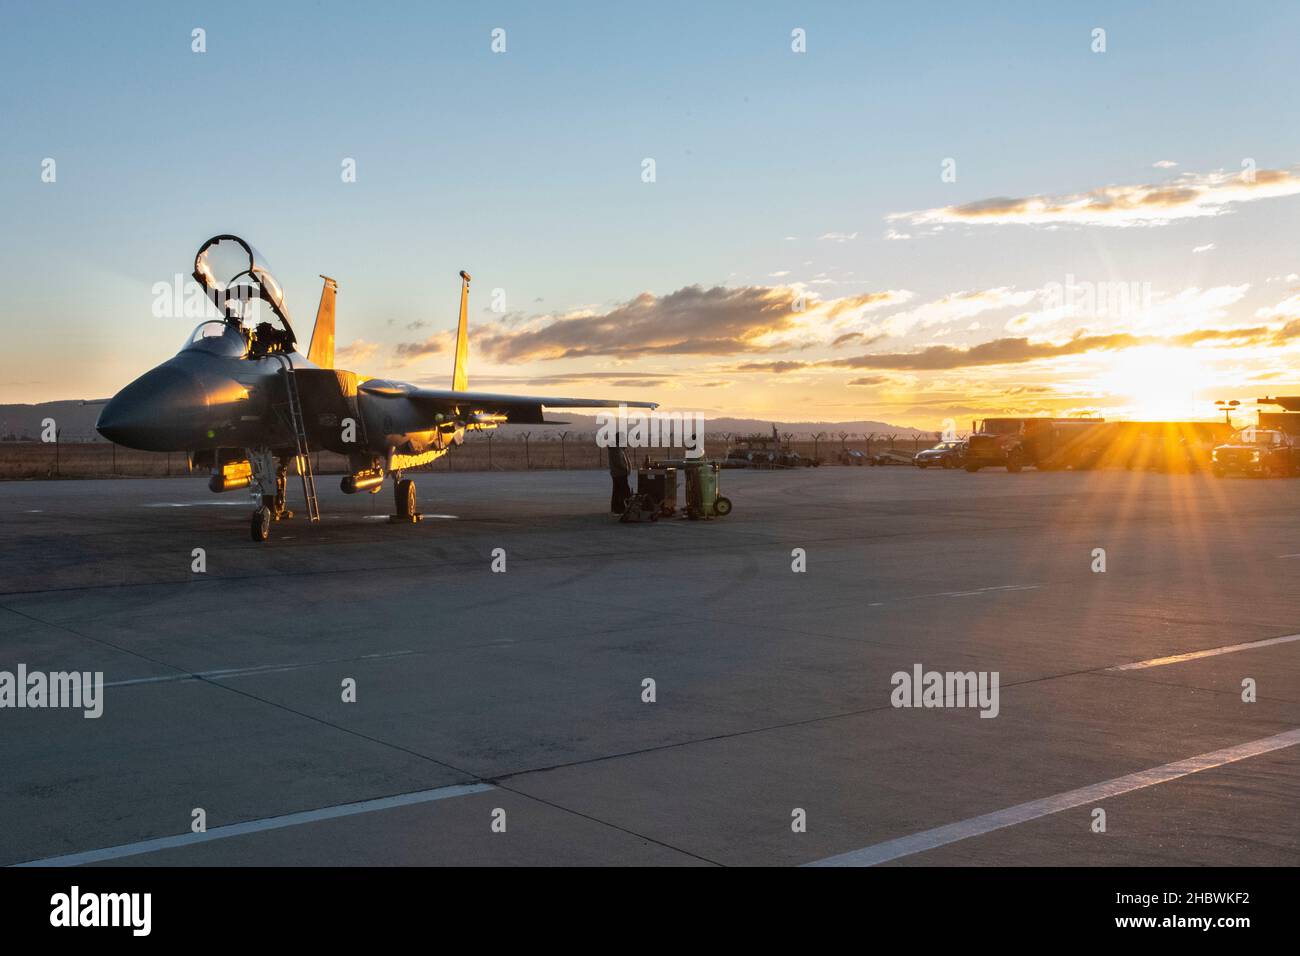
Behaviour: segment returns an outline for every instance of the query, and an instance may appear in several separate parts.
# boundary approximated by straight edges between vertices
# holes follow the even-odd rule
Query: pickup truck
[[[1214,475],[1221,478],[1231,474],[1289,477],[1300,474],[1300,452],[1291,436],[1279,430],[1263,430],[1252,427],[1241,430],[1232,441],[1215,447],[1212,454],[1211,468]]]

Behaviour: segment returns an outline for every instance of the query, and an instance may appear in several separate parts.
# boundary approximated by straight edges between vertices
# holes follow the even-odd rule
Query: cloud
[[[891,380],[888,376],[868,376],[851,379],[846,385],[860,387],[869,387],[890,384]]]
[[[907,301],[911,293],[904,291],[873,292],[824,300],[793,286],[702,287],[694,284],[661,297],[647,292],[604,312],[583,311],[557,316],[544,316],[515,330],[491,325],[475,330],[475,347],[496,361],[512,363],[580,357],[691,354],[721,355],[789,348],[804,348],[856,329],[867,311]]]
[[[1082,335],[1063,343],[1035,342],[1023,337],[1000,338],[967,348],[938,345],[907,353],[879,353],[826,361],[829,366],[857,369],[861,368],[923,370],[940,370],[991,365],[1014,364],[1087,352],[1132,347],[1143,343],[1139,338],[1127,333],[1099,336]]]
[[[981,313],[996,309],[1022,306],[1034,300],[1039,294],[1037,290],[1017,291],[1007,286],[992,289],[955,292],[921,305],[913,309],[891,315],[881,323],[881,331],[888,335],[902,336],[916,328],[930,328],[951,322],[968,320]]]
[[[1256,318],[1267,320],[1290,319],[1300,315],[1300,292],[1289,296],[1274,306],[1257,309],[1255,314]]]
[[[336,351],[336,361],[345,363],[358,364],[368,359],[378,351],[379,347],[377,343],[369,342],[363,339],[356,339],[350,344]]]
[[[1165,184],[1104,186],[1087,193],[1060,196],[1002,197],[983,199],[961,205],[892,214],[885,218],[890,221],[904,221],[914,225],[962,224],[1093,225],[1111,226],[1162,225],[1174,220],[1221,215],[1230,211],[1228,206],[1239,203],[1300,194],[1300,176],[1289,170],[1257,170],[1252,177],[1244,173],[1217,172],[1198,176],[1187,174]]]
[[[813,363],[795,360],[782,360],[778,361],[756,362],[743,363],[735,367],[739,371],[764,371],[779,374],[813,367]]]
[[[1294,319],[1281,327],[1261,326],[1222,329],[1214,328],[1192,330],[1169,336],[1139,335],[1127,332],[1104,334],[1081,333],[1063,342],[1034,341],[1024,337],[1003,337],[966,348],[938,345],[907,353],[878,353],[812,363],[818,366],[858,369],[941,370],[1025,363],[1101,351],[1116,351],[1144,346],[1190,347],[1206,343],[1278,346],[1288,344],[1300,336],[1300,319]]]
[[[1212,242],[1210,243],[1194,247],[1191,251],[1195,254],[1202,253],[1214,250],[1217,245]]]
[[[1179,165],[1177,162],[1169,160],[1161,160],[1152,164],[1154,168],[1165,169],[1173,168]]]
[[[583,372],[579,371],[547,375],[526,376],[490,375],[475,377],[475,381],[481,385],[501,385],[548,386],[590,383],[602,383],[611,385],[633,387],[665,384],[672,376],[663,372],[638,372],[630,371],[597,371]]]
[[[398,343],[394,348],[394,358],[397,364],[408,364],[430,355],[441,353],[448,349],[446,333],[441,333],[421,342],[414,342]]]
[[[1041,290],[1041,309],[1014,316],[1005,323],[1006,331],[1014,333],[1038,332],[1070,322],[1086,321],[1095,332],[1101,326],[1139,332],[1171,333],[1221,322],[1228,318],[1228,308],[1241,300],[1250,288],[1248,283],[1235,286],[1217,286],[1204,289],[1192,286],[1173,294],[1153,292],[1149,282],[1113,280],[1099,282],[1083,281],[1070,274],[1065,284],[1052,283]]]
[[[832,232],[826,233],[818,237],[819,240],[831,241],[839,243],[842,243],[858,239],[859,232],[855,232],[849,234],[838,232]]]

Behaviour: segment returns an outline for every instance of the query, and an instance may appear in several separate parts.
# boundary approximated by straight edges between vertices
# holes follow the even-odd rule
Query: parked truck
[[[1231,474],[1266,477],[1293,477],[1300,473],[1300,447],[1292,436],[1283,431],[1252,426],[1243,429],[1230,441],[1213,449],[1213,475],[1221,478]]]
[[[1104,466],[1123,467],[1129,470],[1149,470],[1171,473],[1209,470],[1212,450],[1229,439],[1234,433],[1233,427],[1223,422],[1187,421],[1126,421],[1108,424],[1107,450],[1100,463]]]
[[[972,474],[985,467],[1005,467],[1008,472],[1017,473],[1027,466],[1047,470],[1094,467],[1105,452],[1104,433],[1100,430],[1105,420],[1100,418],[989,418],[972,423],[972,432],[968,439],[964,468]]]

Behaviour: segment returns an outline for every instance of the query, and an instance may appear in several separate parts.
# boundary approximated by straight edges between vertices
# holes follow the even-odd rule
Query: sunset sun
[[[1204,356],[1193,349],[1157,346],[1132,349],[1112,356],[1105,371],[1094,379],[1097,390],[1116,399],[1125,409],[1127,418],[1145,420],[1195,418],[1201,404],[1197,394],[1212,383],[1212,372]]]

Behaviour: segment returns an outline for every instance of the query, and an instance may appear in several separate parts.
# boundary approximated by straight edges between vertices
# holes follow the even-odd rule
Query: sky
[[[0,274],[8,304],[0,315],[0,403],[106,397],[178,349],[198,319],[159,306],[157,284],[188,281],[194,253],[208,236],[234,232],[260,248],[283,287],[300,340],[308,340],[323,273],[338,279],[339,366],[438,387],[449,385],[460,268],[472,273],[470,386],[525,393],[660,401],[665,409],[790,421],[880,420],[927,429],[991,414],[1102,414],[1110,418],[1214,418],[1216,400],[1300,393],[1300,131],[1295,60],[1300,4],[1258,2],[1231,12],[1213,3],[763,3],[731,4],[139,3],[115,11],[106,5],[8,1],[0,9]]]

